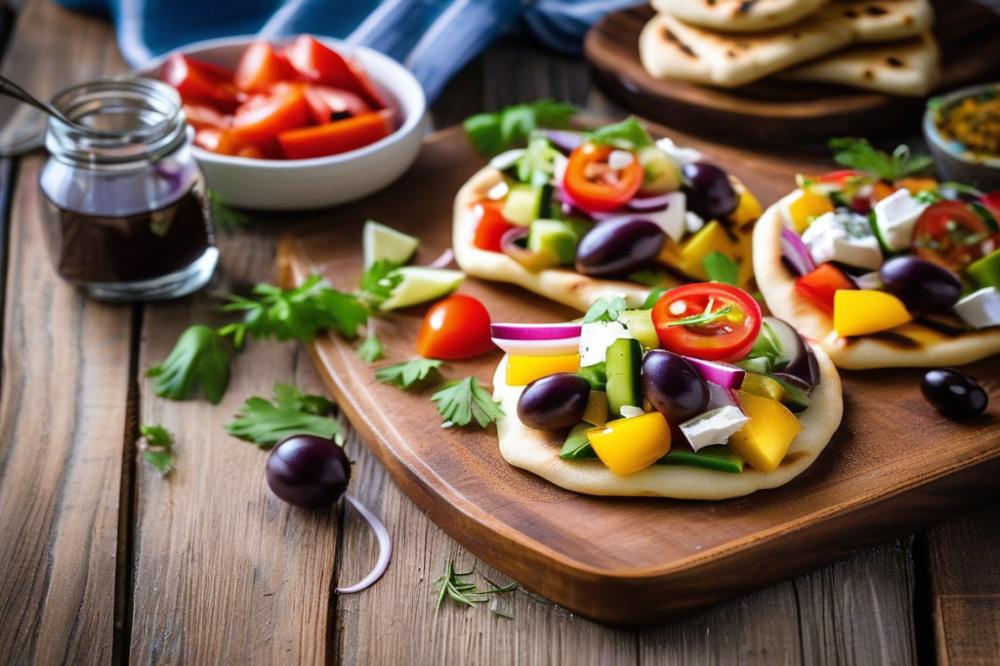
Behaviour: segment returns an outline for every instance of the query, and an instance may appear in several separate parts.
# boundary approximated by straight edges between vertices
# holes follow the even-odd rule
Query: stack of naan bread
[[[640,38],[640,54],[644,67],[656,78],[673,78],[729,88],[740,86],[771,76],[787,79],[847,85],[896,95],[917,96],[927,95],[939,80],[939,50],[930,32],[934,15],[929,0],[651,0],[658,13],[645,27]]]

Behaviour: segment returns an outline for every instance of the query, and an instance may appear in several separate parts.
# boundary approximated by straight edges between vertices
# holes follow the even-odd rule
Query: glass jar
[[[95,81],[72,87],[57,95],[52,102],[82,129],[50,118],[45,141],[50,156],[39,177],[45,210],[43,218],[52,261],[60,276],[101,300],[156,300],[183,296],[199,289],[211,279],[218,260],[202,176],[191,151],[192,131],[187,127],[177,91],[160,81],[136,77],[122,77]]]

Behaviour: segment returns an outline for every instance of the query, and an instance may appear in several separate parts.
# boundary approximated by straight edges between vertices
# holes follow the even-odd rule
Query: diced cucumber
[[[640,375],[642,353],[642,344],[634,338],[621,338],[612,343],[608,348],[606,360],[607,378],[606,390],[609,403],[609,411],[612,416],[621,416],[621,407],[628,405],[637,407],[642,405]]]
[[[777,376],[771,376],[770,379],[776,382],[782,388],[782,396],[779,400],[788,407],[793,412],[801,412],[808,408],[810,404],[810,398],[807,392],[798,386]]]
[[[641,343],[645,348],[650,349],[656,348],[660,346],[659,338],[652,320],[651,310],[637,309],[623,310],[616,319],[623,324],[624,324],[629,333]]]
[[[548,219],[537,219],[530,224],[528,240],[528,249],[533,252],[550,256],[560,265],[574,264],[579,239],[572,226],[564,221]]]
[[[415,305],[442,297],[454,291],[461,283],[466,275],[458,270],[437,269],[419,266],[400,267],[397,272],[402,276],[402,280],[393,290],[390,296],[381,306],[381,310],[391,310]]]
[[[538,187],[527,184],[515,184],[511,187],[504,204],[502,214],[509,222],[522,226],[528,226],[536,220],[547,217],[550,205],[551,191],[551,186],[542,186]]]
[[[582,459],[592,459],[597,457],[587,437],[587,433],[593,426],[586,423],[580,423],[572,428],[564,443],[560,452],[560,457],[567,460]]]
[[[606,386],[607,379],[606,366],[605,362],[601,362],[596,364],[584,367],[580,367],[577,372],[580,376],[587,380],[590,384],[592,391],[604,391]]]
[[[400,264],[406,264],[415,253],[419,245],[419,239],[372,220],[368,220],[365,224],[363,230],[363,261],[366,269],[379,260],[388,260]]]
[[[768,357],[762,356],[756,357],[748,357],[736,363],[740,367],[750,373],[767,374],[771,372],[772,368],[772,362]]]
[[[691,466],[730,473],[739,473],[743,472],[744,460],[730,451],[728,447],[719,445],[707,447],[698,452],[682,450],[672,451],[658,461],[658,464]]]
[[[981,288],[994,287],[1000,290],[1000,249],[995,251],[977,260],[969,265],[966,269],[966,275],[974,280],[977,285]]]

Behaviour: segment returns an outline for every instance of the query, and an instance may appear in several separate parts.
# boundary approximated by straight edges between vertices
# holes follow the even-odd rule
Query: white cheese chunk
[[[685,233],[686,223],[686,197],[683,192],[677,191],[666,195],[668,202],[667,209],[646,214],[653,221],[675,242],[679,242]]]
[[[906,189],[900,189],[875,204],[874,209],[876,224],[883,242],[892,251],[900,251],[909,247],[912,243],[913,228],[916,221],[928,206],[912,196]]]
[[[972,293],[959,300],[954,307],[955,313],[967,324],[973,328],[978,329],[1000,326],[1000,292],[994,287],[986,287]]]
[[[584,323],[581,328],[580,343],[579,349],[580,353],[580,366],[585,367],[606,361],[607,348],[616,340],[622,338],[634,338],[625,325],[618,321],[601,321],[597,322]]]
[[[719,408],[706,412],[683,423],[679,427],[693,449],[697,451],[708,446],[726,444],[730,436],[740,430],[749,420],[740,408],[733,406],[724,406]]]
[[[645,411],[640,407],[629,405],[622,405],[620,408],[620,413],[623,418],[631,418],[644,415]]]
[[[671,139],[666,137],[656,141],[656,147],[660,149],[680,165],[682,165],[698,161],[702,158],[702,153],[696,149],[677,146]]]
[[[628,167],[635,159],[634,155],[628,151],[615,149],[608,155],[607,162],[609,167],[617,171]]]
[[[819,264],[830,261],[837,261],[853,266],[874,270],[878,270],[884,261],[878,241],[872,232],[867,218],[845,210],[839,210],[824,214],[815,219],[802,235],[802,240],[807,246],[815,262]]]
[[[705,224],[705,220],[695,213],[688,210],[685,215],[685,225],[687,232],[693,234],[699,231]]]
[[[558,185],[563,182],[568,163],[568,157],[557,151],[553,156],[553,172],[552,185]]]

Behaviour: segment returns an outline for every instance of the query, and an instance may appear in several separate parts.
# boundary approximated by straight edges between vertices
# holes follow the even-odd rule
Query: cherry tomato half
[[[916,255],[959,273],[971,263],[1000,247],[1000,235],[992,232],[982,217],[963,202],[957,201],[941,201],[927,208],[916,222],[913,233],[913,248]]]
[[[509,222],[502,214],[502,206],[499,202],[486,200],[476,204],[473,210],[473,214],[477,221],[473,243],[479,249],[495,252],[502,252],[502,238],[505,233],[516,226]]]
[[[278,134],[278,141],[285,156],[290,159],[304,159],[342,153],[357,149],[375,142],[389,135],[393,130],[391,122],[382,112],[372,112],[357,116],[325,123],[321,125],[292,129]]]
[[[284,91],[273,95],[256,97],[245,103],[237,110],[232,126],[232,132],[235,139],[248,143],[260,144],[275,140],[279,133],[307,126],[310,122],[309,111],[301,87],[291,86]]]
[[[422,357],[449,360],[469,358],[491,351],[494,347],[491,337],[491,322],[488,312],[483,304],[471,296],[456,294],[444,299],[430,308],[423,321],[417,339],[417,351]]]
[[[586,143],[574,150],[570,155],[564,178],[564,186],[568,194],[584,209],[595,211],[610,211],[621,207],[635,196],[642,184],[644,176],[643,168],[636,157],[627,166],[619,170],[613,169],[608,163],[608,158],[614,149],[609,146]]]
[[[224,68],[180,54],[174,54],[165,61],[159,72],[159,79],[174,87],[185,102],[193,101],[207,103],[222,111],[230,112],[241,102],[241,95],[232,81],[233,74]]]
[[[238,63],[234,78],[235,86],[244,92],[266,93],[272,84],[283,81],[294,79],[296,74],[288,61],[282,53],[275,50],[269,42],[253,42],[243,53]]]
[[[652,317],[661,345],[667,350],[701,359],[731,362],[742,359],[751,349],[760,331],[762,316],[760,306],[748,293],[736,287],[720,283],[695,283],[675,288],[665,293],[653,307]]]

